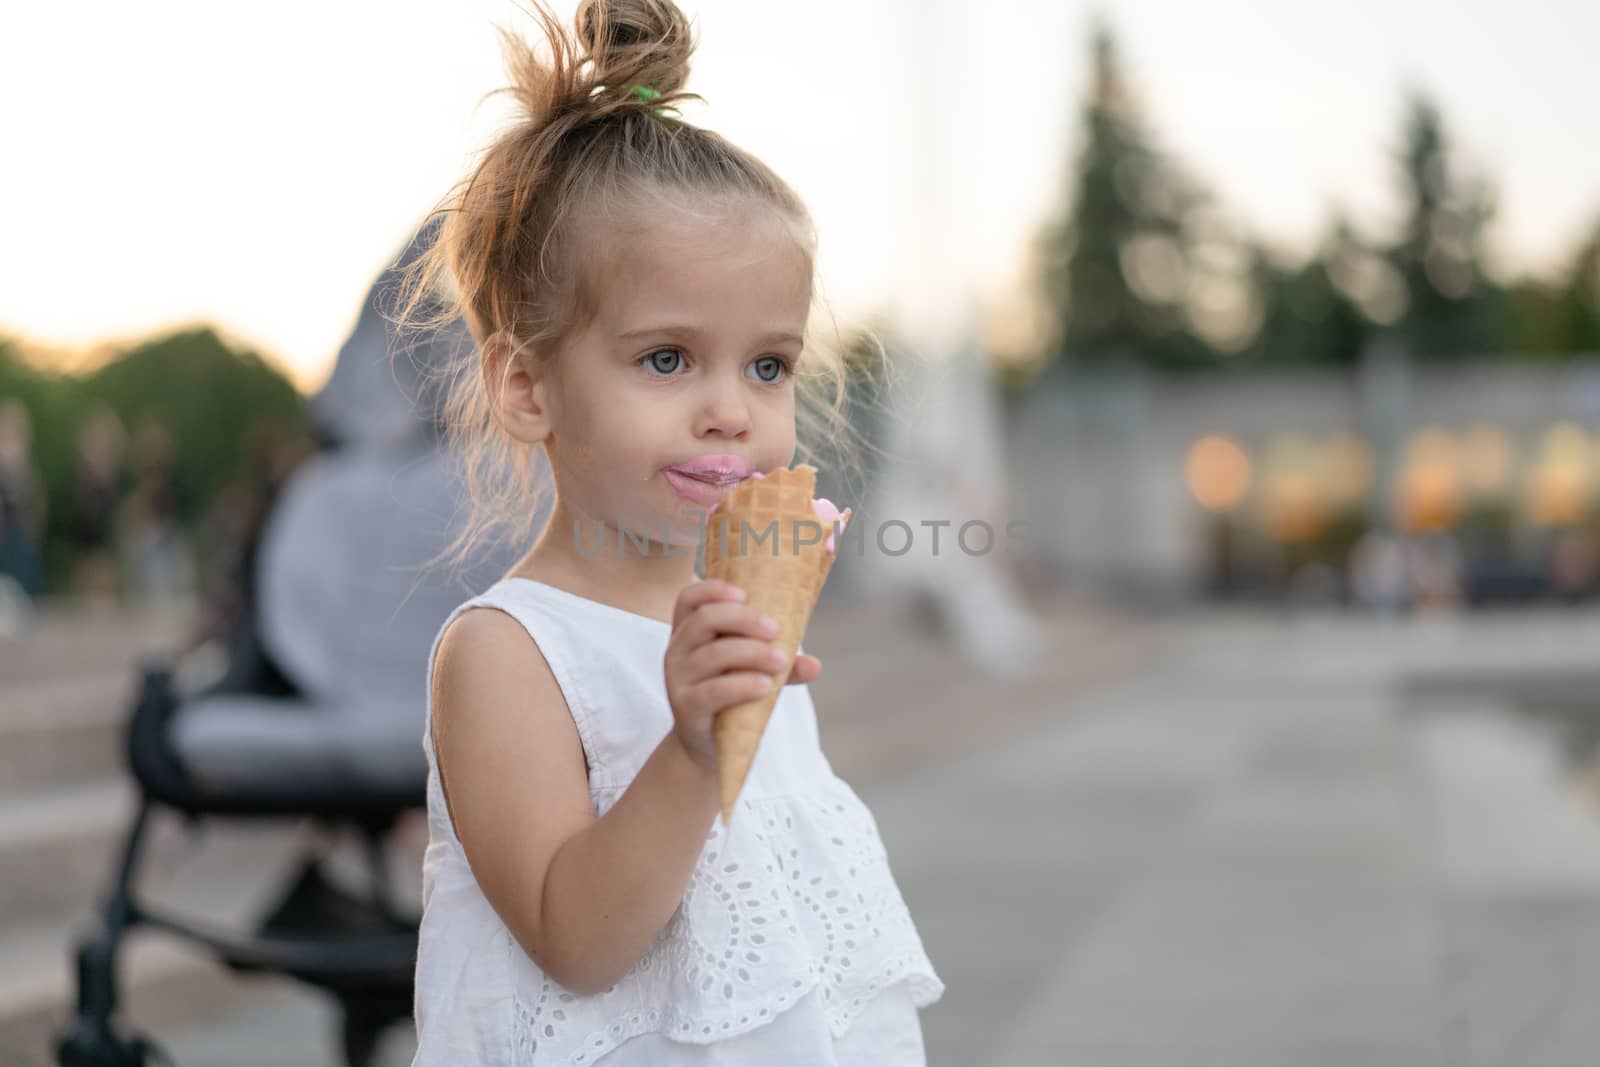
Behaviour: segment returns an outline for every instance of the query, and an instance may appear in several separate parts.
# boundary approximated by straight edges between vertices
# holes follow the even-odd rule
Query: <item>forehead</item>
[[[771,210],[749,210],[690,215],[664,210],[658,218],[637,220],[611,229],[606,235],[593,294],[596,323],[621,332],[646,320],[683,318],[703,320],[712,314],[720,321],[733,323],[745,318],[765,324],[775,319],[804,319],[811,298],[812,258],[790,227]]]

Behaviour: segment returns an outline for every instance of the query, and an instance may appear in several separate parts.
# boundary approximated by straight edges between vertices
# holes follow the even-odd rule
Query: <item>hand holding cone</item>
[[[705,577],[729,582],[744,589],[751,605],[778,621],[779,631],[772,644],[785,654],[789,665],[766,695],[719,711],[713,726],[723,818],[726,826],[753,761],[761,738],[796,655],[821,590],[836,558],[830,521],[818,517],[834,513],[826,501],[813,504],[816,468],[804,464],[747,479],[721,500],[708,517],[705,552]],[[851,508],[839,514],[839,529],[850,518]]]

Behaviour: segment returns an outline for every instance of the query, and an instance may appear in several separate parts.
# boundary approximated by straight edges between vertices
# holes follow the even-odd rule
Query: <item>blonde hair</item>
[[[494,416],[494,398],[515,358],[551,359],[562,337],[582,326],[594,310],[594,270],[580,267],[594,231],[651,213],[763,206],[788,227],[810,264],[815,264],[815,230],[802,200],[769,167],[715,132],[684,122],[674,105],[702,97],[684,90],[694,45],[688,20],[671,0],[581,0],[569,34],[541,0],[531,0],[549,52],[542,57],[520,38],[499,27],[511,84],[520,114],[429,215],[429,226],[439,216],[437,238],[403,273],[396,332],[438,332],[459,318],[470,332],[473,352],[444,362],[441,415],[446,441],[461,457],[471,514],[443,555],[459,567],[490,532],[503,532],[526,544],[550,479],[537,476],[538,452],[508,435]],[[860,473],[864,442],[846,416],[852,393],[873,389],[884,350],[872,339],[856,337],[849,343],[820,344],[811,323],[796,372],[798,453],[810,462],[825,448],[846,480]]]

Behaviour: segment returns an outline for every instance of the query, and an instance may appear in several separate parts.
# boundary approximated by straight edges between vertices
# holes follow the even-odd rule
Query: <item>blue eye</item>
[[[664,355],[670,355],[676,362],[671,369],[676,369],[676,363],[681,363],[682,355],[678,350],[671,348],[663,348],[642,358],[639,362],[643,365],[647,363],[654,369],[661,372],[665,376],[671,376],[672,370],[663,370],[657,360]]]
[[[772,366],[772,377],[763,376],[758,370],[758,377],[766,384],[777,384],[791,369],[790,362],[779,356],[766,356],[757,360],[755,366],[759,367],[763,364],[768,364]]]

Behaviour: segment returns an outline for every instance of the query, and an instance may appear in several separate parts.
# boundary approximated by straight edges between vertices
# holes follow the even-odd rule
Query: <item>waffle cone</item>
[[[788,664],[770,690],[757,699],[728,707],[717,714],[713,727],[723,819],[726,826],[756,754],[757,748],[796,656],[818,597],[837,556],[824,545],[831,530],[818,520],[812,506],[816,471],[808,464],[745,480],[717,505],[708,518],[705,549],[705,578],[726,581],[744,590],[752,607],[776,620],[780,628],[772,643],[787,656]],[[850,513],[846,508],[840,519],[847,520]]]

